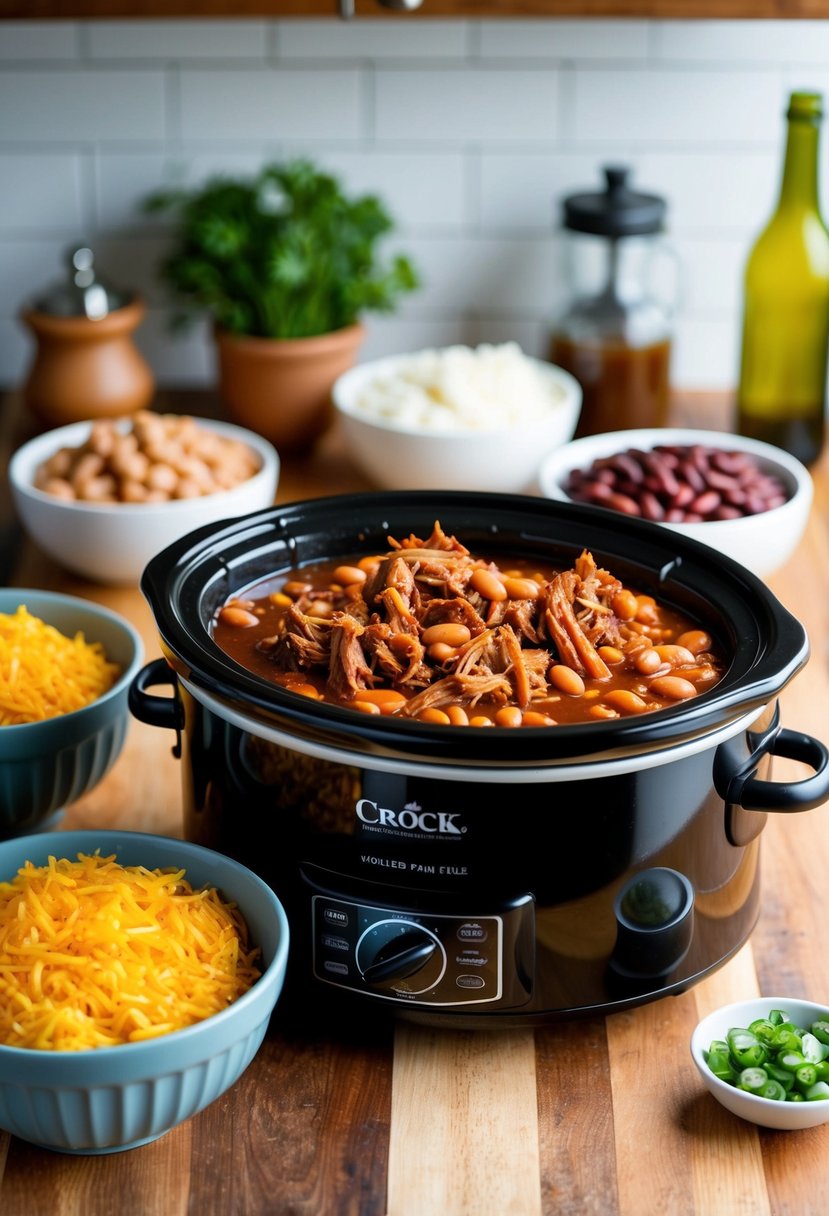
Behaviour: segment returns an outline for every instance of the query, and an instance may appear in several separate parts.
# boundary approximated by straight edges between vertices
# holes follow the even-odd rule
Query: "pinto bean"
[[[522,726],[523,716],[522,710],[518,706],[512,705],[510,706],[504,706],[497,710],[494,717],[496,725],[505,727],[514,728]]]
[[[640,674],[647,675],[655,675],[665,664],[655,648],[649,647],[645,647],[636,654],[633,660],[633,666]]]
[[[548,715],[535,710],[528,710],[524,712],[522,719],[522,725],[527,727],[542,726],[553,726],[556,724],[554,719]]]
[[[474,571],[470,579],[470,586],[482,597],[493,602],[501,602],[507,598],[508,593],[503,580],[491,571],[481,568]]]
[[[638,714],[644,712],[647,708],[647,703],[639,696],[629,689],[618,688],[610,691],[603,696],[603,703],[623,714]]]
[[[471,640],[471,633],[469,628],[463,624],[451,622],[446,622],[430,626],[423,631],[422,641],[425,646],[431,646],[432,644],[443,643],[451,647],[458,647]]]
[[[688,650],[695,656],[711,650],[713,643],[711,635],[703,630],[690,630],[680,635],[677,639],[677,645],[685,647]]]
[[[650,690],[657,696],[677,701],[687,699],[695,695],[697,690],[692,682],[677,675],[662,675],[653,679],[650,684]]]
[[[509,598],[517,600],[534,600],[538,598],[540,593],[540,588],[538,583],[531,579],[527,578],[506,578],[504,581],[504,586]]]
[[[430,707],[422,710],[418,716],[418,720],[425,723],[440,725],[450,725],[450,720],[447,714],[442,710],[436,707]]]
[[[236,628],[248,628],[258,624],[259,618],[246,609],[236,605],[226,605],[220,611],[217,618],[224,624]]]
[[[364,583],[367,578],[367,572],[359,567],[347,565],[343,565],[336,568],[333,573],[333,577],[334,581],[342,585],[348,585],[356,583]]]
[[[683,646],[676,644],[669,645],[659,645],[654,648],[657,654],[663,662],[669,663],[671,667],[693,664],[694,660],[694,656],[692,652]]]
[[[455,704],[447,707],[446,712],[451,724],[457,726],[465,726],[469,725],[469,718],[467,713],[463,706]]]
[[[554,664],[549,668],[548,675],[549,682],[559,691],[568,696],[576,697],[583,696],[585,689],[584,681],[579,673],[563,664]]]
[[[383,714],[393,714],[405,704],[406,698],[403,694],[396,690],[378,688],[361,690],[360,699],[365,702],[377,705]]]
[[[627,589],[622,589],[613,596],[612,606],[615,613],[622,620],[627,621],[635,619],[638,609],[638,600],[635,594]]]

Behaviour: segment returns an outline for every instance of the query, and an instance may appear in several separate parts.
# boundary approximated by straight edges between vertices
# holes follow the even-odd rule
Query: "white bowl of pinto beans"
[[[699,541],[742,564],[761,578],[783,568],[801,540],[812,502],[813,484],[809,472],[800,461],[776,446],[724,432],[677,428],[623,430],[589,436],[572,441],[545,457],[538,474],[539,489],[546,498],[586,504],[654,522]]]
[[[41,549],[70,572],[97,583],[117,585],[136,584],[147,562],[168,544],[202,526],[268,507],[274,503],[280,466],[277,450],[257,434],[223,422],[142,410],[132,417],[79,422],[45,432],[22,445],[11,458],[9,476],[14,504],[24,529]]]

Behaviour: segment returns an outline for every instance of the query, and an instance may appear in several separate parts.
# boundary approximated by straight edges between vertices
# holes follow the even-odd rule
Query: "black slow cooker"
[[[820,741],[780,726],[776,695],[808,660],[808,642],[803,628],[754,575],[712,550],[653,524],[594,508],[495,493],[405,492],[336,497],[292,504],[203,528],[169,547],[149,562],[140,584],[154,614],[165,658],[147,665],[133,682],[130,705],[139,720],[173,729],[182,763],[185,836],[245,862],[272,883],[287,908],[293,938],[286,991],[302,1002],[324,994],[348,1007],[383,1010],[430,1024],[472,1027],[511,1026],[622,1008],[686,989],[729,958],[749,936],[759,913],[759,838],[768,812],[814,809],[829,796],[829,753]],[[654,713],[583,725],[483,730],[361,714],[290,693],[237,665],[211,639],[211,621],[224,600],[273,573],[313,562],[385,551],[389,536],[429,535],[436,519],[476,554],[528,558],[569,567],[584,548],[623,582],[687,613],[713,634],[730,663],[720,683],[693,699]],[[773,782],[769,771],[775,754],[802,761],[815,771],[801,782]],[[148,690],[171,684],[173,698]]]

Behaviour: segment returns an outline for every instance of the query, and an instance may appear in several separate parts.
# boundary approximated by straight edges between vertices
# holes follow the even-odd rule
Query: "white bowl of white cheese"
[[[377,486],[389,489],[467,489],[518,493],[534,488],[537,471],[543,458],[574,435],[583,397],[578,382],[560,367],[525,355],[516,342],[475,347],[451,346],[392,356],[355,366],[335,381],[333,400],[348,447],[355,461]]]

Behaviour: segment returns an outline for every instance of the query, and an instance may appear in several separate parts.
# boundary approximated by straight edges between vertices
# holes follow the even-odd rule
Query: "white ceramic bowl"
[[[829,1100],[806,1101],[798,1103],[771,1100],[740,1090],[715,1076],[708,1067],[703,1053],[708,1051],[712,1041],[725,1039],[727,1032],[734,1027],[747,1028],[754,1019],[767,1016],[772,1009],[784,1010],[795,1024],[806,1030],[814,1020],[826,1017],[829,1007],[785,996],[769,996],[739,1002],[718,1008],[700,1021],[693,1032],[690,1044],[692,1058],[707,1089],[729,1111],[752,1123],[780,1130],[793,1130],[817,1126],[829,1121]]]
[[[40,465],[62,447],[78,447],[87,439],[93,422],[80,422],[46,432],[25,443],[14,453],[8,469],[14,504],[24,528],[39,547],[63,567],[94,582],[117,585],[136,584],[149,559],[173,541],[203,525],[266,508],[274,502],[280,467],[278,454],[271,444],[252,432],[226,423],[197,419],[199,424],[219,435],[243,442],[256,453],[260,465],[258,473],[231,489],[196,498],[144,504],[99,504],[84,502],[68,502],[34,487],[35,474]]]
[[[732,520],[659,524],[703,543],[734,559],[762,578],[783,566],[798,545],[806,525],[813,496],[813,484],[809,472],[798,460],[777,447],[730,433],[680,428],[626,430],[589,436],[575,440],[550,453],[541,461],[538,473],[538,486],[544,496],[566,502],[572,500],[564,489],[569,474],[576,469],[587,469],[594,460],[635,448],[647,450],[661,444],[687,446],[695,444],[753,455],[764,470],[774,473],[783,483],[790,495],[783,505],[761,513]]]
[[[49,854],[74,860],[79,852],[113,854],[122,865],[183,869],[191,885],[217,887],[226,899],[237,904],[247,924],[251,942],[260,947],[262,975],[248,991],[222,1011],[189,1027],[150,1039],[113,1047],[54,1052],[0,1045],[0,1127],[25,1140],[58,1151],[79,1154],[102,1154],[132,1148],[157,1138],[214,1101],[234,1083],[251,1062],[263,1040],[285,978],[290,931],[284,908],[270,887],[249,869],[217,852],[180,840],[149,834],[104,830],[83,830],[22,837],[0,844],[0,880],[10,881],[25,862],[46,865]]]
[[[404,424],[369,413],[356,404],[367,386],[379,378],[392,377],[401,363],[412,359],[412,355],[399,355],[355,366],[336,380],[331,394],[349,450],[355,461],[377,486],[388,489],[443,489],[521,492],[531,487],[540,458],[573,436],[581,408],[582,392],[578,382],[564,370],[546,362],[525,356],[557,397],[544,417],[491,429],[473,429],[463,426],[437,430]]]

